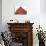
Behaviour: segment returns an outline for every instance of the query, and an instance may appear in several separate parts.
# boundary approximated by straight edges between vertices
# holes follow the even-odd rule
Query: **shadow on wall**
[[[0,31],[2,31],[2,0],[0,0]]]
[[[40,0],[40,10],[42,13],[46,13],[46,0]]]

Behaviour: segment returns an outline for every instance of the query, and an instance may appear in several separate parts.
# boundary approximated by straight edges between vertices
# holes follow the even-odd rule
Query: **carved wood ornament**
[[[16,10],[15,14],[21,14],[19,15],[27,14],[27,12],[24,8],[20,7]]]

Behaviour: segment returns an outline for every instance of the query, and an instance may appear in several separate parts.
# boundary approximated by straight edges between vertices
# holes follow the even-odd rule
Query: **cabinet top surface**
[[[18,25],[23,24],[21,25],[25,24],[29,24],[33,25],[35,23],[6,23],[9,25],[20,24]]]

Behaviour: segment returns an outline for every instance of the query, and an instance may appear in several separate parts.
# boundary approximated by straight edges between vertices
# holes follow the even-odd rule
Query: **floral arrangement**
[[[39,28],[35,28],[37,29],[37,33],[36,36],[38,36],[38,40],[40,41],[41,40],[45,41],[45,35],[43,30],[42,27],[41,28],[39,24]]]

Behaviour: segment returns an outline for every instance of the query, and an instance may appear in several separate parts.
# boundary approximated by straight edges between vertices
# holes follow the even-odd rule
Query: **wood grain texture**
[[[28,38],[27,36],[28,41],[27,39],[28,43],[28,46],[33,46],[33,30],[31,29],[33,29],[32,25],[34,24],[32,23],[7,23],[9,26],[9,32],[10,30],[13,34],[14,31],[14,33],[19,32],[27,32],[28,34]],[[14,36],[14,38],[15,38],[15,37]],[[26,46],[27,46],[27,45],[26,44]]]

